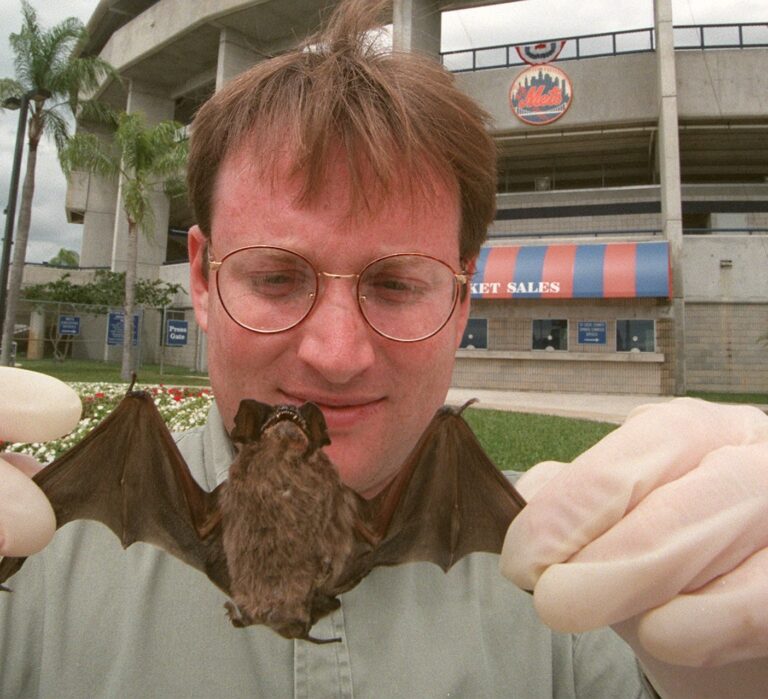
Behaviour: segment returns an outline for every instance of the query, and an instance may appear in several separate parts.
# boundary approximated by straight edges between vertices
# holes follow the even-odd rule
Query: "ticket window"
[[[655,321],[644,319],[616,320],[616,348],[618,352],[655,352]]]
[[[567,351],[568,347],[568,321],[563,319],[537,319],[532,322],[532,350],[558,351]]]

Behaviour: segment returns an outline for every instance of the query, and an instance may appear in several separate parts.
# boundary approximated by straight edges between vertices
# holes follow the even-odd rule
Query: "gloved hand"
[[[663,697],[768,697],[768,417],[756,408],[723,406],[692,399],[676,399],[667,404],[638,407],[621,427],[569,464],[549,462],[536,466],[517,483],[529,503],[509,528],[501,558],[501,571],[522,588],[534,591],[534,604],[545,623],[558,630],[577,632],[610,624],[633,647],[651,681]]]
[[[69,386],[49,376],[16,368],[0,367],[0,440],[12,442],[34,442],[55,439],[69,432],[77,425],[82,409],[79,397]],[[42,492],[29,477],[35,469],[35,461],[20,454],[0,453],[0,555],[23,556],[37,552],[47,544],[55,530],[55,518],[52,508]]]

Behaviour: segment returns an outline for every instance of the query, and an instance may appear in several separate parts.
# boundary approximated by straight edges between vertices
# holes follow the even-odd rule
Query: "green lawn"
[[[768,404],[768,393],[731,393],[715,392],[689,391],[688,396],[700,398],[705,400],[717,402],[735,403]]]
[[[614,424],[544,415],[509,412],[469,407],[463,414],[488,454],[501,469],[523,471],[541,461],[550,460],[568,462],[616,428]]]

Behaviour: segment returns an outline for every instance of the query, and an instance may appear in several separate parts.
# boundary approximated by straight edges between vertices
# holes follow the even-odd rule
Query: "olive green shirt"
[[[124,552],[115,536],[99,523],[77,522],[63,527],[46,551],[31,558],[8,583],[13,593],[0,593],[0,695],[4,697],[347,697],[490,697],[616,699],[652,696],[628,647],[609,630],[575,636],[554,633],[538,621],[529,596],[499,576],[497,555],[475,554],[464,558],[445,575],[436,565],[420,563],[377,569],[342,598],[341,608],[315,625],[312,634],[318,638],[341,637],[341,642],[321,645],[284,639],[265,627],[233,628],[224,611],[225,596],[203,574],[148,544],[135,544]],[[209,490],[224,479],[233,454],[231,446],[215,407],[206,426],[180,435],[178,444],[196,479]]]

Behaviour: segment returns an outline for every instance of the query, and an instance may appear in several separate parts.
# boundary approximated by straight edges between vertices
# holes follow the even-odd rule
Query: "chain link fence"
[[[120,362],[122,355],[123,309],[119,307],[110,307],[50,301],[27,300],[22,297],[16,319],[16,356],[23,356],[30,359],[63,358]],[[207,370],[205,338],[195,322],[193,310],[189,307],[137,307],[134,319],[134,337],[136,370],[143,364],[166,364],[203,372]]]

